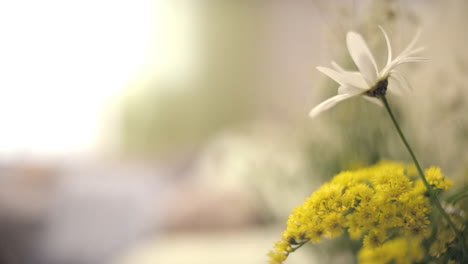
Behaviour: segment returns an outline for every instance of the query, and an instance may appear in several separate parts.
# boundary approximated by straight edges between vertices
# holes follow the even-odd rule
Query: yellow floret
[[[432,256],[438,257],[445,252],[446,252],[447,249],[446,244],[439,240],[435,240],[431,245],[429,250],[429,254]]]
[[[445,191],[449,189],[453,184],[453,182],[445,177],[442,173],[440,168],[435,167],[431,167],[425,171],[425,175],[429,184],[434,186],[435,188],[444,190]]]
[[[423,258],[423,254],[424,252],[420,245],[419,241],[410,238],[408,239],[401,237],[386,242],[379,247],[373,248],[368,248],[366,247],[362,248],[358,254],[359,264],[377,264],[396,263],[400,264],[407,263],[411,263],[419,261]]]
[[[378,229],[372,229],[364,238],[363,243],[363,247],[366,248],[372,249],[377,247],[381,245],[385,241],[386,237],[386,233],[384,230]]]
[[[332,212],[325,216],[324,219],[323,224],[325,228],[325,233],[327,237],[332,238],[336,237],[342,234],[343,232],[343,228],[345,224],[345,217],[340,213]]]

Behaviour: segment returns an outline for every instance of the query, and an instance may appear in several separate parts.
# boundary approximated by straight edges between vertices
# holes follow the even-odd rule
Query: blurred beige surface
[[[135,250],[128,253],[128,255],[115,262],[115,264],[184,264],[188,263],[193,264],[237,264],[241,263],[245,264],[266,263],[267,259],[266,255],[272,246],[274,241],[278,239],[282,226],[261,228],[238,231],[221,232],[211,233],[189,233],[167,234],[143,244]],[[305,251],[295,253],[288,261],[288,264],[312,263],[310,259],[306,258]]]

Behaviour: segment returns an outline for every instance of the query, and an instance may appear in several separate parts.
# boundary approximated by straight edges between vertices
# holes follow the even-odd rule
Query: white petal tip
[[[309,116],[313,118],[320,114],[320,113],[325,111],[336,105],[338,103],[349,98],[359,95],[357,94],[339,94],[324,101],[315,107],[310,111]]]
[[[309,117],[311,118],[315,118],[316,117],[320,114],[326,110],[322,105],[318,104],[320,105],[318,105],[312,109],[309,113]]]
[[[322,73],[326,75],[327,75],[326,72],[328,72],[329,69],[326,67],[321,66],[317,66],[316,69],[317,70]]]
[[[349,31],[348,33],[347,31],[347,38],[357,36],[362,36],[358,33],[353,31]]]
[[[312,110],[309,112],[309,116],[310,118],[314,118],[320,113],[317,113]]]

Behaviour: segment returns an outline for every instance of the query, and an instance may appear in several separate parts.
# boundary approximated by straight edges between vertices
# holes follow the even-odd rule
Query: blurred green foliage
[[[226,128],[252,119],[254,107],[258,69],[261,40],[260,31],[260,17],[257,8],[260,4],[254,1],[246,2],[211,1],[207,2],[200,1],[197,8],[201,33],[199,37],[200,41],[197,52],[200,58],[197,68],[198,76],[190,80],[182,79],[162,82],[157,79],[144,87],[133,87],[139,91],[125,100],[123,112],[122,128],[123,148],[126,153],[160,157],[174,155],[190,151],[200,146],[216,133]]]

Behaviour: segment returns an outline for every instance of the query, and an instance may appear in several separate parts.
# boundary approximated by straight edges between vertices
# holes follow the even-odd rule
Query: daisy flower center
[[[386,78],[384,79],[379,81],[370,89],[364,93],[366,95],[372,97],[381,97],[385,95],[387,90],[388,82],[388,78]]]

